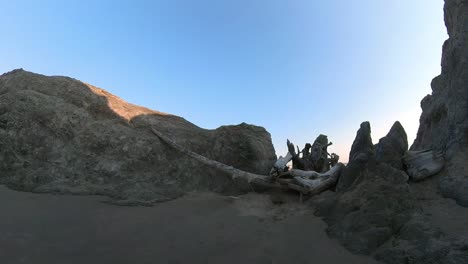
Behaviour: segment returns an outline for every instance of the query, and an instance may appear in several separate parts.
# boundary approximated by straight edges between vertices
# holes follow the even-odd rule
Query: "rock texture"
[[[401,170],[403,169],[403,157],[408,149],[408,144],[407,135],[405,131],[400,122],[396,121],[388,133],[385,137],[379,140],[379,142],[376,146],[376,158],[377,162],[386,163],[395,168]]]
[[[466,226],[466,219],[451,222],[444,219],[438,223],[431,219],[433,204],[445,200],[438,196],[430,181],[408,185],[408,176],[403,170],[395,168],[394,159],[381,159],[377,161],[372,142],[370,124],[364,121],[359,129],[350,154],[350,161],[340,178],[336,192],[329,191],[311,199],[310,203],[316,210],[316,214],[323,217],[328,225],[327,233],[337,239],[349,250],[358,254],[368,254],[385,263],[397,264],[410,263],[414,264],[437,263],[468,263],[468,238],[461,233],[449,234],[443,230],[447,224],[455,226]],[[397,144],[388,149],[388,153],[397,153],[401,146]],[[452,219],[455,212],[447,208],[447,213],[443,214],[444,218]],[[387,135],[394,135],[395,125]],[[436,208],[436,212],[440,212],[442,208]],[[400,138],[403,143],[405,138]]]
[[[21,70],[16,70],[0,76],[0,183],[24,191],[107,195],[128,203],[149,203],[175,198],[186,191],[200,189],[221,192],[239,192],[249,187],[240,182],[234,182],[220,172],[207,167],[167,146],[151,133],[150,128],[155,128],[189,150],[210,158],[249,172],[267,175],[276,158],[270,134],[263,128],[243,123],[236,126],[224,126],[214,130],[202,129],[180,117],[133,105],[101,89],[68,77],[48,77]]]
[[[468,233],[465,229],[468,222],[466,217],[457,218],[468,214],[468,199],[468,25],[468,0],[446,0],[444,9],[449,38],[443,45],[442,73],[432,81],[432,94],[425,97],[421,103],[423,111],[417,136],[410,153],[406,152],[408,145],[405,131],[397,121],[388,134],[373,147],[369,122],[364,122],[360,127],[350,153],[349,163],[341,176],[335,192],[327,192],[311,200],[311,203],[328,224],[328,232],[354,253],[371,254],[377,259],[385,263],[397,264],[456,263],[468,263]],[[404,169],[416,180],[424,180],[417,182],[408,182],[408,176]],[[408,168],[402,163],[402,158],[407,162]],[[442,197],[439,192],[446,197],[452,198],[456,201]],[[439,171],[437,175],[425,178]]]
[[[421,105],[423,112],[420,119],[420,125],[416,140],[412,146],[411,150],[420,150],[431,149],[444,152],[447,163],[446,169],[439,178],[439,188],[445,196],[455,199],[460,205],[468,206],[468,167],[465,163],[468,159],[468,22],[468,0],[446,0],[444,8],[445,14],[445,22],[449,37],[444,44],[441,64],[442,68],[441,74],[432,80],[432,94],[427,96],[422,100]]]
[[[363,122],[360,126],[360,128],[357,132],[355,140],[352,145],[352,147],[349,156],[349,162],[338,182],[337,187],[338,191],[342,192],[350,188],[353,183],[365,173],[368,162],[375,163],[375,151],[371,136],[371,128],[369,122]]]
[[[331,236],[337,238],[350,250],[355,253],[370,254],[394,236],[409,218],[409,213],[413,206],[410,197],[409,187],[407,183],[408,177],[403,171],[394,168],[388,164],[376,162],[374,147],[371,137],[371,130],[369,122],[364,122],[359,129],[350,154],[349,163],[340,178],[336,192],[320,197],[314,202],[317,206],[317,213],[322,216],[329,225],[328,231]]]

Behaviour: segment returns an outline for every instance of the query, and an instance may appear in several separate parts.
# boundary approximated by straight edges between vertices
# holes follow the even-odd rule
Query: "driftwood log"
[[[256,174],[243,171],[217,161],[212,160],[205,157],[196,153],[186,149],[176,143],[172,140],[165,136],[156,129],[152,128],[151,130],[153,134],[154,134],[165,143],[177,150],[181,152],[206,165],[221,171],[229,175],[234,179],[241,178],[245,180],[250,183],[256,181],[267,181],[269,177],[262,175]]]
[[[338,163],[328,171],[324,173],[319,173],[312,171],[291,170],[291,174],[293,177],[293,181],[287,184],[292,189],[299,191],[304,194],[312,195],[320,193],[335,186],[339,178],[344,167],[344,163]]]
[[[336,183],[344,165],[339,163],[331,169],[324,173],[320,173],[312,171],[302,171],[297,169],[285,172],[285,168],[287,168],[287,163],[292,160],[293,155],[289,153],[284,157],[280,157],[275,163],[271,171],[270,175],[262,175],[251,173],[237,169],[231,166],[210,159],[184,148],[154,128],[151,128],[152,133],[158,137],[163,142],[182,153],[200,162],[201,163],[225,173],[233,179],[241,179],[245,180],[252,185],[260,187],[263,189],[272,189],[293,190],[298,191],[302,194],[317,194],[331,187]],[[287,174],[291,175],[292,179],[278,179],[278,177],[282,177]]]
[[[429,177],[436,174],[441,171],[445,164],[444,155],[440,152],[435,152],[431,150],[424,150],[422,151],[408,151],[403,158],[403,160],[406,166],[406,170],[411,179],[415,181],[419,181]]]
[[[273,177],[277,177],[286,171],[287,171],[287,164],[291,161],[292,157],[291,153],[289,151],[285,157],[280,156],[278,160],[274,163],[273,167],[270,172],[270,176]]]

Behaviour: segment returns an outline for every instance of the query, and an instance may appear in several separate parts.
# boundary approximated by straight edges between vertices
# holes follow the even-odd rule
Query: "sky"
[[[319,134],[326,134],[333,143],[328,152],[338,152],[343,162],[348,160],[349,151],[361,122],[370,120],[374,144],[384,136],[397,119],[404,125],[411,145],[416,135],[420,113],[420,100],[431,92],[430,81],[440,73],[441,47],[447,36],[443,20],[443,0],[384,1],[366,0],[330,0],[324,1],[302,0],[219,0],[87,1],[46,1],[0,0],[0,73],[19,68],[47,75],[62,75],[69,76],[102,88],[132,103],[180,116],[201,127],[211,129],[228,124],[248,123],[263,126],[270,132],[278,156],[287,154],[286,138],[302,147],[307,142],[313,142]]]

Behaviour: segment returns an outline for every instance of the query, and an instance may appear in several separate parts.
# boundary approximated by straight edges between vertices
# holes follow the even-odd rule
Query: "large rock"
[[[341,192],[347,190],[357,179],[361,178],[362,174],[369,163],[375,163],[375,151],[371,136],[371,128],[369,122],[364,122],[360,124],[360,129],[358,130],[349,155],[349,163],[343,171],[341,176],[337,184],[337,190]]]
[[[373,146],[371,135],[371,129],[370,124],[368,121],[361,123],[360,128],[357,132],[356,137],[352,145],[349,158],[349,162],[356,161],[366,161],[370,159],[374,159],[375,153],[374,144]]]
[[[323,216],[328,225],[328,233],[339,240],[343,245],[354,253],[371,254],[397,233],[409,218],[413,206],[410,197],[409,187],[407,183],[408,177],[403,171],[394,168],[384,163],[379,164],[375,162],[375,155],[370,132],[370,126],[369,122],[364,122],[358,131],[350,155],[349,163],[340,178],[336,193],[324,198],[318,198],[315,202],[318,215]]]
[[[407,136],[405,131],[400,122],[396,121],[386,136],[380,139],[378,144],[376,146],[376,158],[377,162],[386,163],[391,166],[399,170],[403,169],[403,157],[408,149],[408,145]]]
[[[312,199],[311,203],[315,208],[318,215],[323,217],[328,226],[327,231],[330,236],[338,239],[346,248],[355,253],[372,255],[380,261],[391,264],[416,263],[420,264],[431,263],[468,263],[468,254],[466,254],[467,243],[463,239],[459,239],[446,235],[440,228],[441,223],[432,223],[429,213],[425,212],[420,201],[428,201],[437,202],[438,197],[434,190],[425,187],[415,188],[408,184],[408,176],[405,172],[394,167],[385,162],[377,162],[372,152],[372,140],[370,136],[370,125],[366,122],[361,125],[354,142],[349,163],[340,178],[341,188],[336,192],[326,192]],[[424,182],[430,187],[430,182]]]
[[[189,150],[246,171],[267,175],[276,158],[270,135],[264,128],[245,124],[226,126],[213,130],[202,129],[180,117],[133,105],[101,89],[68,77],[49,77],[20,70],[16,70],[0,76],[0,182],[20,190],[40,192],[57,192],[107,195],[126,201],[151,202],[173,198],[189,190],[201,189],[222,192],[239,192],[248,187],[241,183],[237,184],[220,172],[199,163],[164,144],[150,130],[151,126]]]
[[[394,264],[412,263],[416,264],[437,263],[468,263],[467,245],[466,238],[455,237],[451,234],[447,234],[440,228],[447,224],[446,220],[440,223],[437,216],[433,218],[424,208],[433,203],[440,203],[441,198],[437,196],[430,182],[418,183],[418,186],[409,186],[408,181],[408,175],[403,171],[392,166],[386,162],[377,162],[372,152],[372,140],[370,136],[370,126],[366,121],[358,131],[350,156],[350,161],[340,178],[341,188],[336,192],[328,191],[310,200],[318,215],[323,217],[328,226],[327,231],[330,236],[338,239],[346,248],[355,253],[372,255],[377,259],[385,263]],[[427,203],[423,207],[421,201]],[[449,214],[443,217],[451,217]],[[436,219],[435,223],[430,221]]]
[[[420,125],[416,139],[410,150],[421,150],[430,149],[444,152],[447,161],[446,170],[441,173],[439,186],[443,194],[454,199],[461,205],[468,206],[468,196],[465,189],[468,185],[468,167],[465,163],[468,159],[468,22],[468,0],[446,0],[444,8],[445,14],[445,21],[449,37],[445,42],[443,46],[441,74],[431,82],[432,94],[427,96],[422,100],[421,105],[423,112],[420,118]]]
[[[444,43],[442,63],[442,74],[432,81],[433,94],[425,97],[421,104],[423,110],[417,137],[411,148],[412,151],[424,151],[410,153],[410,163],[415,160],[425,163],[433,159],[437,161],[437,166],[417,166],[413,168],[420,172],[426,170],[430,172],[442,169],[439,174],[424,181],[407,183],[408,176],[401,169],[401,154],[406,147],[404,131],[397,123],[386,138],[380,141],[374,155],[370,133],[370,126],[366,123],[362,124],[352,148],[349,163],[340,178],[336,192],[326,192],[311,200],[312,204],[328,224],[328,232],[350,250],[357,253],[371,254],[382,262],[396,264],[410,263],[415,264],[438,263],[468,263],[468,241],[464,227],[467,221],[463,217],[467,209],[454,203],[450,205],[445,198],[439,197],[438,190],[447,197],[454,198],[458,204],[468,206],[468,114],[468,0],[446,0],[445,9],[445,18],[450,38]],[[445,153],[446,167],[439,166],[439,153]],[[419,178],[424,178],[428,175],[421,174]]]

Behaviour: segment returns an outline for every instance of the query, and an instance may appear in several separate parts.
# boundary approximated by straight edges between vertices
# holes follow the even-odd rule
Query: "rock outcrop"
[[[369,122],[364,122],[359,129],[350,154],[349,164],[344,169],[339,181],[336,192],[329,191],[311,199],[310,203],[316,210],[316,214],[322,217],[328,225],[327,231],[330,236],[338,239],[346,248],[355,253],[372,255],[377,259],[385,263],[397,264],[410,263],[468,263],[468,240],[462,236],[449,235],[440,230],[447,222],[433,223],[430,218],[430,214],[424,210],[421,201],[428,201],[434,203],[441,201],[435,190],[431,189],[430,182],[425,182],[426,186],[422,183],[413,183],[417,186],[408,185],[408,175],[401,169],[395,168],[394,158],[377,160],[372,143],[370,126]],[[396,144],[389,153],[396,153],[405,144]],[[395,125],[388,135],[394,135]]]
[[[366,172],[366,168],[369,162],[371,163],[375,163],[375,151],[371,136],[371,128],[369,122],[364,122],[360,125],[360,129],[358,130],[349,155],[349,162],[342,174],[338,182],[337,187],[338,191],[342,192],[350,188],[350,187],[357,179],[361,178],[362,174]]]
[[[395,235],[408,219],[413,206],[410,197],[409,187],[407,183],[408,177],[403,171],[396,169],[388,164],[376,162],[374,147],[371,136],[371,130],[369,122],[363,122],[358,132],[350,153],[350,159],[339,180],[336,193],[330,193],[317,198],[314,202],[316,206],[318,215],[323,216],[328,225],[328,234],[339,239],[345,247],[355,253],[370,254]]]
[[[408,149],[407,135],[405,131],[400,122],[396,121],[386,136],[380,139],[378,144],[376,146],[376,158],[377,162],[386,163],[395,168],[401,170],[403,169],[403,157]]]
[[[130,203],[149,203],[175,198],[186,191],[200,189],[227,193],[249,190],[243,182],[233,182],[229,177],[182,154],[163,143],[149,129],[155,128],[189,150],[248,172],[267,175],[276,159],[270,135],[264,128],[251,125],[224,126],[214,130],[202,129],[180,117],[133,105],[101,89],[68,77],[49,77],[19,70],[0,75],[0,182],[13,188],[26,191],[108,195],[116,199]]]
[[[441,64],[442,68],[441,74],[432,80],[432,94],[427,96],[422,100],[421,105],[423,112],[420,118],[420,125],[416,139],[410,150],[424,150],[429,149],[444,152],[447,163],[446,170],[442,171],[439,179],[439,188],[445,196],[455,199],[460,205],[468,206],[468,167],[465,163],[468,159],[468,22],[468,0],[446,0],[444,8],[446,25],[449,37],[444,44]]]
[[[446,0],[444,9],[449,38],[443,45],[442,73],[432,81],[432,94],[425,97],[421,103],[423,111],[416,140],[407,153],[406,133],[397,121],[386,137],[382,138],[377,145],[373,146],[370,133],[370,125],[366,122],[361,125],[352,147],[348,164],[340,178],[336,192],[327,192],[313,199],[311,203],[328,224],[328,232],[350,250],[356,253],[371,254],[377,259],[385,263],[468,263],[468,234],[461,228],[466,225],[466,219],[454,221],[456,212],[466,214],[466,208],[451,204],[439,194],[452,198],[460,205],[468,207],[468,22],[468,0]],[[408,184],[408,174],[415,180],[425,180]],[[446,225],[458,226],[458,230],[449,230]],[[441,216],[431,215],[442,211]]]

